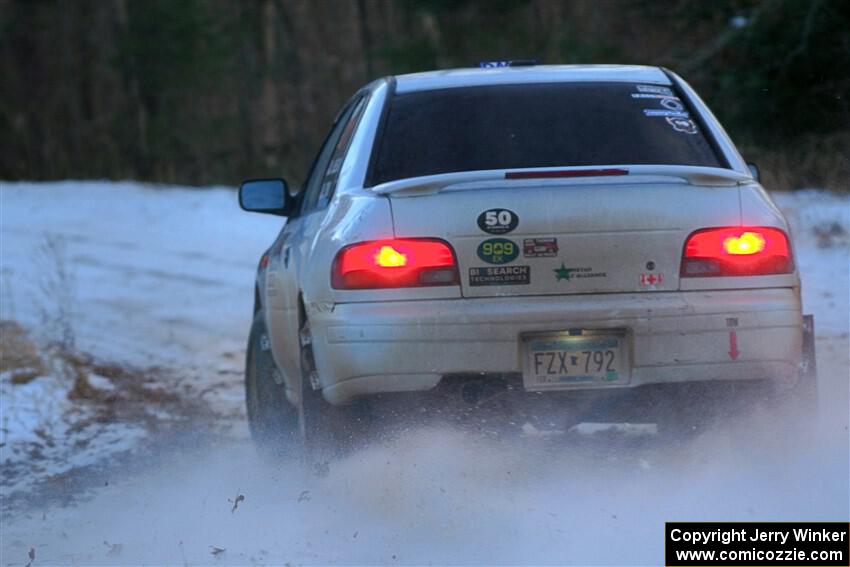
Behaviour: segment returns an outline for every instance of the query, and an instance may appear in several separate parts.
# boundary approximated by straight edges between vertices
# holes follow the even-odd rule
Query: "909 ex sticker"
[[[502,266],[498,267],[491,267],[469,268],[469,286],[476,286],[526,285],[530,283],[530,266]]]
[[[519,248],[515,243],[510,240],[502,238],[493,238],[485,241],[480,244],[477,249],[477,254],[480,259],[489,264],[505,264],[514,260],[519,255]]]

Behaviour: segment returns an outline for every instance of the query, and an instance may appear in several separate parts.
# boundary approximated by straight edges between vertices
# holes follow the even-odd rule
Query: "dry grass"
[[[60,343],[45,345],[30,340],[25,329],[14,321],[0,320],[0,368],[3,372],[3,395],[10,411],[3,414],[3,447],[10,456],[3,463],[0,486],[9,491],[0,498],[0,506],[4,511],[30,508],[36,503],[71,502],[83,489],[102,485],[118,462],[137,470],[165,448],[170,451],[180,447],[193,446],[201,440],[214,437],[221,431],[221,415],[177,375],[158,367],[142,368],[99,360],[80,350],[63,351]],[[135,436],[128,444],[121,440],[128,434]],[[83,464],[68,465],[73,460]],[[9,419],[15,424],[10,430]]]
[[[43,326],[52,338],[51,343],[62,351],[71,352],[75,350],[75,332],[73,324],[73,308],[75,293],[75,279],[73,271],[73,264],[68,260],[66,237],[56,234],[47,234],[39,250],[38,262],[42,276],[38,283],[42,294],[43,302],[40,307]]]
[[[46,368],[43,361],[38,352],[38,347],[29,338],[25,329],[14,321],[0,320],[0,372],[11,372],[10,381],[15,384],[21,384],[26,383],[46,373]]]
[[[772,191],[788,191],[804,188],[821,188],[841,193],[850,192],[850,132],[843,132],[828,136],[815,136],[803,139],[792,146],[778,150],[767,150],[744,146],[741,151],[747,160],[755,163],[759,166],[764,187]]]
[[[71,384],[66,394],[69,400],[90,404],[92,408],[99,407],[112,418],[118,417],[130,421],[147,416],[147,408],[162,407],[175,416],[205,414],[210,412],[200,400],[185,400],[165,386],[169,381],[160,368],[141,368],[98,361],[86,353],[64,350],[55,343],[42,350],[30,339],[26,330],[18,322],[0,319],[0,372],[10,372],[9,380],[13,384],[25,384],[41,376],[60,375]],[[109,383],[110,387],[106,390],[93,386],[91,376],[97,376]]]

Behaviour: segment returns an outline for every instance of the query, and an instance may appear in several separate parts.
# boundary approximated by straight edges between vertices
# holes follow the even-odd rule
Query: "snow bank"
[[[52,309],[51,298],[43,296],[41,283],[50,279],[53,258],[45,258],[42,251],[46,236],[55,235],[64,243],[68,264],[72,266],[74,285],[72,292],[73,322],[79,348],[109,358],[140,365],[199,364],[227,352],[241,352],[250,323],[253,277],[258,258],[283,224],[283,218],[246,214],[239,209],[234,189],[221,187],[203,189],[163,187],[134,183],[84,182],[71,181],[54,183],[1,183],[3,284],[2,317],[16,319],[29,328],[39,328],[41,311]]]
[[[816,190],[803,190],[792,193],[776,193],[772,196],[791,224],[793,241],[796,247],[798,267],[802,277],[804,309],[816,314],[816,328],[819,335],[846,336],[850,327],[850,310],[848,288],[850,277],[850,194],[837,194]]]

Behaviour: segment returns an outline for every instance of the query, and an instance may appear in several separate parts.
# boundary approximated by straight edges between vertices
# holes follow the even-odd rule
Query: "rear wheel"
[[[285,387],[280,372],[273,359],[266,325],[260,312],[254,318],[249,338],[246,359],[245,384],[246,388],[246,406],[249,426],[253,440],[263,451],[275,454],[285,454],[295,448],[298,429],[298,412],[286,397]]]
[[[348,405],[340,406],[332,405],[324,399],[321,389],[318,388],[321,384],[316,365],[312,345],[312,338],[309,321],[305,317],[302,323],[300,335],[301,349],[301,370],[302,374],[301,389],[302,402],[298,414],[298,422],[301,438],[307,450],[314,459],[324,456],[334,456],[352,448],[360,437],[365,427],[370,421],[368,404],[362,400],[357,400]]]
[[[818,385],[815,350],[815,340],[813,316],[805,315],[803,321],[803,345],[802,359],[797,381],[792,387],[778,388],[771,400],[772,409],[781,412],[782,416],[786,418],[786,422],[793,430],[808,431],[817,419],[818,403]]]

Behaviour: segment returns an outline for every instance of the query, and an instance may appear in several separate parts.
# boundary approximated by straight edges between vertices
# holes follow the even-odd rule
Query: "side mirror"
[[[760,171],[758,166],[754,163],[750,162],[747,162],[747,165],[753,177],[757,182],[761,181]]]
[[[289,193],[286,182],[282,179],[257,179],[243,182],[239,190],[239,203],[241,208],[246,211],[270,214],[281,216],[290,216],[294,209],[295,199]]]

